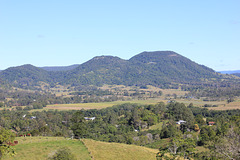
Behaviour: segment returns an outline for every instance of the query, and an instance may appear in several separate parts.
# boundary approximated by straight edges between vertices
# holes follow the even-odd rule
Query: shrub
[[[70,149],[66,147],[61,147],[63,148],[58,149],[53,156],[48,158],[48,160],[76,160],[76,157],[71,153]]]

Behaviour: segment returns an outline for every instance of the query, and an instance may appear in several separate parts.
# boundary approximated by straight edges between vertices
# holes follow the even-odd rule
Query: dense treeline
[[[190,91],[190,93],[186,96],[191,97],[199,98],[201,97],[205,97],[210,100],[221,100],[230,98],[239,97],[240,95],[240,83],[239,79],[234,79],[228,78],[230,79],[220,80],[214,81],[210,83],[205,82],[203,83],[185,84],[181,86],[181,89],[185,91]]]
[[[168,119],[174,120],[180,118],[182,118],[190,123],[186,125],[192,128],[193,117],[188,115],[191,115],[191,111],[182,104],[176,103],[177,104],[172,104],[166,107],[164,103],[158,103],[160,104],[143,106],[135,104],[125,104],[100,110],[74,111],[65,112],[51,111],[38,112],[14,111],[4,110],[0,112],[1,116],[0,125],[5,128],[12,129],[20,134],[32,133],[34,135],[46,135],[51,136],[62,135],[69,136],[70,132],[70,125],[76,137],[81,137],[90,138],[98,140],[127,143],[133,143],[143,145],[153,141],[155,138],[159,140],[160,131],[151,133],[141,131],[148,128],[153,125]],[[92,121],[90,120],[86,121],[83,117],[96,117],[96,119]],[[180,109],[175,113],[176,109],[180,107]],[[153,138],[147,139],[147,135]],[[83,122],[79,123],[75,124],[75,122]],[[145,139],[143,143],[141,140]],[[167,107],[169,111],[167,113]]]
[[[43,136],[60,136],[80,138],[89,138],[109,142],[115,142],[131,144],[142,145],[154,148],[161,148],[157,158],[166,158],[168,152],[173,156],[183,156],[186,158],[194,157],[196,159],[223,159],[227,158],[221,152],[224,148],[228,155],[234,159],[239,155],[238,151],[230,151],[229,147],[231,141],[234,145],[239,145],[240,121],[240,110],[218,111],[207,110],[206,108],[201,108],[195,107],[191,104],[187,107],[181,103],[169,103],[166,105],[161,102],[154,105],[123,104],[99,110],[63,111],[54,111],[32,112],[11,110],[4,110],[0,111],[0,126],[7,129],[10,129],[18,135],[30,133],[34,136],[42,135]],[[204,147],[206,152],[195,152],[198,146]],[[150,129],[151,126],[159,124],[163,125],[159,128],[155,129]],[[187,121],[181,125],[175,123],[180,120]],[[209,126],[210,122],[213,126]],[[237,142],[232,142],[233,140]]]

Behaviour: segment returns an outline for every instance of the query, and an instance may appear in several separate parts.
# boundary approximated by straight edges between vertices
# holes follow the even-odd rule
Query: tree
[[[14,138],[15,138],[14,133],[13,133],[9,130],[3,129],[5,128],[0,128],[0,159],[1,159],[6,155],[14,155],[14,151],[11,147],[9,143],[13,142]]]
[[[203,116],[200,114],[199,114],[195,116],[195,122],[200,125],[203,125],[207,123],[203,120]]]
[[[228,97],[227,103],[230,103],[234,101],[234,99],[235,98],[231,97],[229,99]]]
[[[172,102],[168,104],[167,109],[168,107],[168,113],[169,111],[170,115],[174,117],[174,119],[178,121],[178,120],[182,120],[186,121],[185,126],[188,128],[194,128],[194,117],[192,111],[188,108],[182,103],[177,103],[179,102],[174,103]]]
[[[199,131],[199,127],[198,124],[195,124],[195,128],[194,129],[195,131]]]
[[[69,148],[65,147],[61,147],[63,148],[58,149],[55,154],[51,157],[47,158],[50,160],[76,160],[76,159],[75,155],[72,154]]]
[[[41,132],[43,136],[44,136],[48,135],[49,131],[50,133],[51,131],[48,126],[44,126],[39,129],[40,134]]]
[[[196,145],[196,144],[193,138],[189,137],[189,135],[180,135],[182,136],[177,136],[173,138],[168,146],[164,149],[161,148],[159,149],[162,155],[166,154],[164,153],[169,153],[175,157],[176,159],[177,155],[184,156],[182,157],[186,158],[193,153],[194,149]]]
[[[73,114],[73,116],[71,120],[72,124],[71,128],[76,138],[85,138],[87,135],[87,126],[84,118],[83,113],[82,111],[77,111],[77,112]]]
[[[214,147],[214,151],[219,154],[219,155],[225,159],[236,160],[240,158],[240,135],[232,128],[231,128],[226,135],[219,139],[217,143],[215,143]]]

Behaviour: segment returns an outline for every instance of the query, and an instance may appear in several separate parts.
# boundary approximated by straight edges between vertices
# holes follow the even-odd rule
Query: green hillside
[[[91,156],[96,160],[116,159],[127,160],[141,159],[148,160],[154,160],[158,151],[157,149],[152,149],[144,147],[132,145],[123,144],[119,143],[111,143],[96,141],[88,139],[84,139],[83,142],[78,140],[68,140],[64,138],[58,137],[30,137],[22,138],[24,137],[19,137],[15,139],[20,143],[13,147],[16,153],[16,155],[12,157],[4,157],[5,160],[41,160],[46,159],[55,153],[59,148],[66,147],[70,149],[71,153],[75,155],[78,160],[88,160],[92,159]]]
[[[30,137],[22,138],[24,137],[19,137],[15,139],[18,140],[19,144],[13,147],[15,149],[16,155],[12,157],[6,157],[3,159],[10,160],[43,160],[54,154],[59,148],[65,147],[69,148],[72,153],[76,156],[78,160],[90,160],[91,158],[87,149],[80,140],[68,140],[64,138],[58,137]]]
[[[21,88],[31,87],[36,86],[38,82],[42,81],[43,82],[51,83],[52,81],[52,77],[51,79],[50,73],[42,69],[29,64],[25,65],[24,65],[17,67],[11,67],[5,70],[0,73],[0,79],[1,79],[10,84]]]

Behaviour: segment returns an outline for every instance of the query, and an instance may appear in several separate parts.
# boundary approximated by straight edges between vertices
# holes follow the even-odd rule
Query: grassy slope
[[[162,128],[163,122],[160,122],[156,124],[151,126],[147,129],[142,129],[142,131],[151,130],[158,130],[156,129],[161,130]],[[167,120],[163,121],[166,123],[169,121]]]
[[[77,140],[67,140],[63,138],[57,137],[26,137],[25,139],[21,137],[18,137],[14,140],[18,140],[19,144],[13,147],[14,148],[16,153],[18,153],[13,157],[7,157],[3,159],[10,160],[42,160],[47,159],[47,157],[53,154],[58,149],[62,147],[68,147],[75,156],[80,160],[91,160],[91,156],[90,156],[88,151],[81,141]]]
[[[112,160],[110,159],[119,160],[136,160],[140,159],[149,160],[155,160],[156,158],[157,149],[152,149],[144,147],[117,143],[111,143],[96,141],[88,139],[84,139],[83,142],[76,140],[66,140],[65,138],[55,137],[25,137],[27,138],[19,137],[15,138],[20,143],[13,147],[17,154],[13,157],[4,157],[5,160],[43,160],[54,154],[56,150],[62,147],[68,147],[75,156],[80,160],[90,160],[92,155],[95,160]],[[86,146],[85,148],[84,143]],[[90,156],[89,151],[91,154]]]
[[[149,127],[149,130],[157,130],[157,129],[161,130],[162,128],[163,122],[161,122],[157,124]]]
[[[156,158],[156,153],[159,151],[156,149],[152,149],[144,147],[139,146],[131,145],[116,143],[109,143],[91,140],[89,139],[84,139],[83,141],[86,146],[95,160],[140,160],[138,159],[147,160],[155,160]]]

